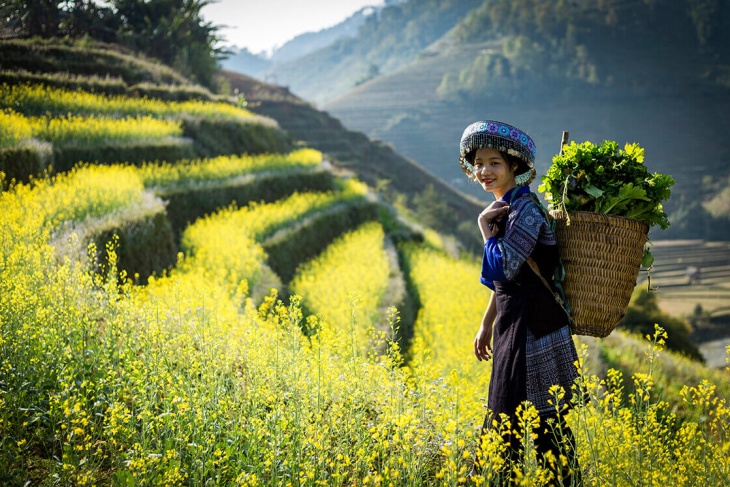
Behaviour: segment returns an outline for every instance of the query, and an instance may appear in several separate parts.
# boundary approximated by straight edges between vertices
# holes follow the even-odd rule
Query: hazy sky
[[[247,48],[254,53],[265,51],[269,52],[275,47],[279,47],[292,38],[302,33],[316,31],[335,25],[363,7],[383,4],[383,0],[215,0],[215,2],[205,7],[202,11],[204,18],[216,25],[223,26],[219,31],[226,39],[226,45],[233,45]]]

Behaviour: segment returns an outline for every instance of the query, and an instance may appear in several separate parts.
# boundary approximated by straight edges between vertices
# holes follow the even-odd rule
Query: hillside
[[[361,181],[403,169],[402,185],[428,183],[427,173],[292,96],[288,90],[230,76],[249,101],[190,91],[184,100],[175,99],[176,85],[160,81],[137,87],[121,76],[108,88],[94,72],[17,71],[5,63],[1,68],[18,76],[12,83],[0,83],[0,163],[24,176],[12,181],[0,178],[0,485],[282,485],[483,485],[504,483],[505,440],[496,433],[478,442],[492,367],[471,357],[473,337],[490,294],[478,281],[479,263],[469,256],[454,257],[445,238],[431,229],[410,223],[405,205],[393,204]],[[627,486],[661,480],[668,485],[724,485],[730,476],[727,464],[730,384],[727,369],[712,369],[665,350],[659,329],[650,341],[617,331],[603,341],[578,336],[582,375],[574,408],[568,415],[585,483]],[[527,442],[511,466],[528,486],[542,485],[553,476]],[[327,155],[304,144],[305,137],[328,148]],[[490,466],[467,476],[478,457]],[[429,197],[450,194],[435,183]],[[468,200],[452,191],[454,208]],[[523,417],[531,428],[530,408]]]
[[[445,233],[456,235],[470,249],[477,249],[478,240],[471,232],[460,230],[459,226],[466,221],[470,221],[482,210],[478,200],[465,196],[412,161],[401,156],[391,148],[372,140],[360,133],[348,130],[336,119],[305,102],[285,89],[257,81],[248,77],[230,72],[223,72],[233,87],[245,95],[250,107],[257,112],[277,120],[280,126],[296,139],[327,154],[337,166],[351,170],[372,187],[381,189],[383,196],[395,203],[399,194],[405,196],[405,202],[417,216],[423,217],[424,208],[415,208],[413,197],[423,193],[428,187],[432,187],[448,211],[442,212],[442,217],[436,222],[436,228]]]
[[[456,162],[458,142],[464,127],[473,121],[486,118],[511,120],[515,125],[527,127],[539,149],[537,163],[538,173],[544,174],[559,146],[561,131],[568,130],[573,141],[614,139],[621,143],[637,141],[647,150],[649,170],[669,173],[677,179],[676,198],[691,195],[704,175],[722,176],[727,170],[723,163],[730,155],[723,144],[709,141],[720,141],[730,128],[730,120],[724,115],[730,104],[730,94],[722,92],[714,96],[700,94],[690,98],[679,90],[672,94],[645,95],[629,97],[601,92],[600,88],[585,93],[567,96],[557,91],[549,97],[532,97],[529,104],[516,103],[510,98],[460,101],[438,98],[437,91],[444,74],[461,65],[483,50],[501,50],[502,43],[495,41],[481,44],[455,47],[447,46],[426,53],[417,61],[395,73],[382,77],[356,89],[346,96],[324,106],[348,127],[392,143],[397,151],[419,162],[424,168],[462,189],[467,185]],[[687,132],[691,126],[702,126],[702,132]],[[693,160],[693,164],[683,164],[687,160]]]
[[[348,92],[355,86],[375,77],[393,72],[416,57],[425,48],[448,32],[456,22],[479,4],[478,0],[411,0],[403,2],[392,2],[374,15],[368,16],[355,37],[340,39],[328,46],[288,62],[275,65],[266,75],[280,84],[288,86],[300,97],[319,104]]]
[[[701,184],[702,177],[726,178],[730,153],[723,141],[730,128],[730,89],[726,82],[730,56],[726,34],[730,20],[726,2],[706,2],[716,13],[710,20],[700,14],[697,5],[687,2],[659,2],[649,7],[644,1],[607,2],[590,9],[562,2],[544,3],[528,1],[503,3],[485,0],[439,39],[409,59],[402,59],[396,68],[321,105],[349,127],[381,139],[434,174],[468,192],[469,188],[454,161],[460,133],[469,122],[486,118],[503,119],[526,129],[538,145],[538,170],[543,172],[559,147],[560,132],[568,130],[573,140],[637,142],[646,148],[650,170],[672,174],[678,181],[668,207],[679,225],[698,189],[712,191]],[[340,92],[323,78],[319,84],[321,91]],[[707,232],[707,238],[728,238],[727,233]],[[372,39],[363,37],[358,45],[366,50]],[[718,220],[709,227],[727,227],[727,220]],[[671,233],[672,238],[686,238],[690,236]]]

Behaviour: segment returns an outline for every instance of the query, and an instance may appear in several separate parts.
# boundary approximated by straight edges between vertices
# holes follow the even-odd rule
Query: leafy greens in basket
[[[568,213],[584,211],[616,215],[636,219],[651,226],[657,225],[664,230],[670,225],[661,203],[670,197],[670,187],[676,182],[671,176],[657,173],[649,173],[644,165],[644,149],[637,144],[626,144],[624,149],[620,149],[615,141],[604,141],[601,145],[585,142],[578,144],[574,142],[564,147],[562,153],[553,157],[552,164],[537,190],[544,193],[551,209],[562,209]]]
[[[657,173],[649,173],[644,165],[644,149],[637,144],[627,144],[620,150],[616,141],[605,141],[599,145],[590,142],[574,143],[564,146],[562,153],[553,157],[552,164],[537,190],[545,194],[551,210],[561,209],[568,214],[579,211],[584,211],[621,216],[641,221],[650,226],[656,225],[665,230],[670,224],[661,204],[670,197],[670,187],[676,182],[671,176]],[[643,267],[650,267],[655,259],[646,248],[642,262]]]

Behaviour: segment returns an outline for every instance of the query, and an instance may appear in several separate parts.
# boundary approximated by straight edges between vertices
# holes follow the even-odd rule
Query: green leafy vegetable
[[[642,221],[650,226],[656,225],[665,230],[670,224],[661,204],[670,197],[670,188],[676,182],[671,176],[657,173],[650,174],[644,165],[645,151],[637,144],[626,144],[622,150],[615,141],[605,141],[599,145],[588,142],[578,144],[574,142],[564,147],[562,153],[555,156],[538,190],[544,193],[551,209],[561,209],[567,212],[585,211],[617,215]],[[647,247],[642,260],[642,266],[649,268],[655,260]]]
[[[637,144],[626,144],[622,150],[615,141],[605,141],[600,145],[589,142],[578,144],[573,142],[563,148],[563,153],[554,156],[552,164],[538,189],[544,193],[551,209],[563,209],[569,213],[580,211],[587,211],[617,215],[635,219],[652,226],[656,225],[665,230],[670,224],[661,204],[670,197],[670,188],[675,182],[671,176],[657,173],[649,173],[644,165],[645,151]]]

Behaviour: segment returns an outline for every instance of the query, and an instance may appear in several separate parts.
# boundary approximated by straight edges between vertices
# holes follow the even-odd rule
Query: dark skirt
[[[516,409],[523,401],[530,401],[538,410],[541,415],[551,415],[558,412],[548,401],[553,398],[548,389],[553,385],[560,385],[565,393],[561,405],[568,404],[571,397],[571,386],[578,374],[575,365],[577,355],[564,311],[552,301],[544,299],[548,292],[540,281],[524,279],[516,282],[495,282],[497,316],[493,330],[493,360],[492,373],[489,387],[488,406],[494,418],[498,419],[501,414],[506,414],[514,426]]]

